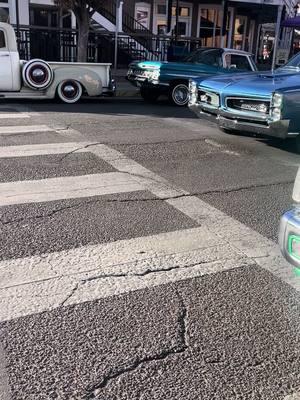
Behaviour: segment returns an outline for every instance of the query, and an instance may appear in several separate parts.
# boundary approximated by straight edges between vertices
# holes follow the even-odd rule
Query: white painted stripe
[[[47,310],[63,305],[79,303],[143,288],[240,267],[250,263],[245,256],[229,245],[223,245],[220,239],[215,240],[212,234],[205,228],[201,227],[138,238],[91,246],[85,246],[80,248],[39,256],[0,262],[0,321]],[[213,243],[213,248],[207,245]]]
[[[149,191],[153,193],[156,196],[162,199],[184,195],[189,193],[172,185],[165,179],[150,171],[133,160],[130,159],[121,153],[105,145],[101,144],[101,145],[90,146],[89,151],[93,153],[108,163],[121,172],[129,174]]]
[[[300,392],[299,392],[292,394],[285,397],[284,400],[300,400]]]
[[[60,154],[65,154],[76,151],[76,149],[80,149],[80,152],[86,151],[87,152],[89,148],[84,148],[90,144],[89,142],[68,142],[66,143],[58,143],[42,144],[28,145],[10,146],[0,147],[0,158],[6,158],[23,157],[43,155]]]
[[[19,119],[30,118],[30,115],[25,113],[8,113],[0,112],[0,119]]]
[[[81,176],[69,177],[52,178],[40,180],[23,181],[17,182],[0,183],[0,206],[4,206],[29,203],[43,202],[66,199],[105,195],[109,194],[129,192],[143,190],[143,187],[128,175],[117,172],[86,175]]]
[[[150,171],[136,162],[128,158],[119,152],[104,145],[99,145],[90,147],[90,151],[102,158],[116,169],[120,171],[129,173],[149,190],[158,197],[166,200],[171,205],[200,224],[207,227],[217,236],[222,237],[225,243],[233,243],[236,248],[242,251],[247,257],[251,257],[255,262],[287,283],[297,290],[300,290],[300,279],[294,273],[292,267],[282,258],[278,245],[251,229],[201,200],[195,196],[190,196],[189,193],[169,184],[167,180]]]
[[[23,133],[38,132],[46,132],[53,131],[53,129],[52,129],[46,125],[30,125],[26,126],[0,126],[0,136],[2,135],[15,134]]]
[[[278,246],[261,235],[206,203],[182,190],[118,152],[104,145],[94,145],[88,149],[122,172],[123,177],[131,180],[132,185],[137,184],[138,189],[145,188],[200,224],[199,228],[135,239],[97,246],[86,246],[78,249],[18,260],[11,260],[0,263],[0,281],[2,285],[0,292],[0,320],[5,320],[62,306],[100,298],[143,288],[226,270],[256,263],[300,291],[300,280],[293,276],[292,269],[281,257]],[[126,191],[131,191],[127,184]]]

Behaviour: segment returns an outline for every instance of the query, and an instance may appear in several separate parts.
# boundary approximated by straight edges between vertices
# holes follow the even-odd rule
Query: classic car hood
[[[205,80],[200,82],[199,85],[208,89],[224,93],[227,95],[235,95],[267,97],[271,96],[273,92],[283,88],[287,90],[290,86],[294,88],[298,81],[299,83],[300,72],[297,72],[283,68],[273,71],[264,72],[256,73],[258,72],[246,74],[223,75]],[[295,82],[295,77],[298,80]]]
[[[162,66],[161,65],[165,63],[166,62],[154,61],[134,61],[136,62],[132,62],[129,66],[129,68],[143,69],[147,69],[147,70],[151,69],[152,70],[158,69]]]
[[[219,72],[222,68],[211,65],[202,64],[198,64],[186,62],[168,62],[170,63],[166,63],[161,66],[161,73],[176,71],[197,71],[197,73],[215,73]]]

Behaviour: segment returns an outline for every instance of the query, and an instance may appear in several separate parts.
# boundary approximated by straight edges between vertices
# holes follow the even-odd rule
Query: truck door
[[[8,91],[12,90],[13,79],[12,74],[12,69],[10,53],[8,47],[6,35],[4,31],[0,29],[0,91]]]

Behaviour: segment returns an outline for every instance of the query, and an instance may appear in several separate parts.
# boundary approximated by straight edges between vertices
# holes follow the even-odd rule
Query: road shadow
[[[136,115],[163,118],[180,118],[197,119],[194,113],[190,111],[188,107],[178,107],[170,105],[167,100],[163,99],[160,100],[154,104],[149,104],[145,102],[140,98],[129,98],[115,97],[113,98],[83,99],[78,103],[74,104],[63,104],[55,100],[22,100],[18,101],[5,99],[6,100],[0,100],[0,105],[5,105],[12,106],[17,103],[30,108],[38,112],[73,113],[99,114],[112,115]]]

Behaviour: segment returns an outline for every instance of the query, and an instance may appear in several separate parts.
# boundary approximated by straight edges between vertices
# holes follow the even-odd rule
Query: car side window
[[[226,68],[235,69],[239,70],[252,71],[252,68],[250,64],[247,56],[235,54],[226,54],[225,59]]]
[[[212,49],[214,50],[208,50],[197,53],[194,56],[192,62],[199,64],[212,65],[210,66],[218,67],[222,67],[223,63],[222,64],[222,59],[220,51],[218,50]]]
[[[0,49],[6,48],[6,43],[5,38],[4,31],[0,30]]]

